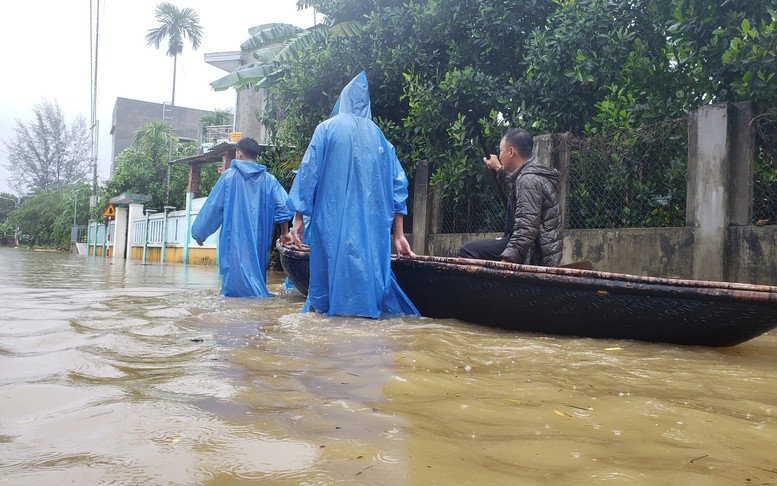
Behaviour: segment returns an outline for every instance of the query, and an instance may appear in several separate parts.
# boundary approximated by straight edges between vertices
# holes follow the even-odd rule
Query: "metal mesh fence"
[[[639,227],[685,227],[688,153],[688,123],[685,117],[627,131],[612,132],[595,136],[566,139],[569,145],[554,148],[570,153],[567,223],[566,227],[572,229]],[[466,194],[441,194],[440,233],[468,233],[501,232],[504,224],[504,210],[487,170],[470,179]],[[777,113],[758,115],[754,120],[755,128],[754,175],[752,222],[759,225],[777,224]]]
[[[403,218],[403,228],[405,235],[413,232],[414,197],[414,183],[412,178],[408,178],[408,197],[406,201],[407,207],[407,214]]]
[[[753,199],[753,222],[760,225],[777,223],[777,114],[765,114],[756,118],[754,174]]]
[[[685,225],[687,154],[687,120],[683,118],[662,122],[630,131],[612,132],[591,137],[579,138],[571,140],[570,182],[568,200],[568,228],[670,227]]]
[[[441,215],[439,233],[477,233],[502,232],[505,218],[505,208],[500,201],[497,193],[496,184],[487,168],[483,166],[477,177],[472,179],[465,194],[442,194],[441,199]]]
[[[566,150],[571,154],[567,228],[579,229],[589,228],[652,227],[685,226],[687,154],[687,120],[683,118],[664,122],[634,130],[571,139],[569,147],[556,147],[555,150]],[[443,194],[440,233],[454,233],[502,232],[504,223],[504,207],[496,196],[495,185],[484,167],[482,172],[472,179],[466,194]]]

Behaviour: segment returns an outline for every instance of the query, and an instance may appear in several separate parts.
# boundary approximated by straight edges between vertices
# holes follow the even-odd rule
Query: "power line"
[[[96,0],[96,12],[94,16],[92,10],[92,0],[90,0],[90,71],[91,117],[91,155],[93,166],[93,174],[92,195],[95,199],[94,203],[96,204],[97,189],[98,181],[98,161],[99,131],[99,124],[97,120],[97,91],[99,48],[100,14],[100,0]]]

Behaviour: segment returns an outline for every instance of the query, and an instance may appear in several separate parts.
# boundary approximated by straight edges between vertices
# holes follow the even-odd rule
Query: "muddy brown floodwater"
[[[279,273],[268,276],[275,299],[221,299],[215,268],[174,265],[113,264],[100,258],[0,248],[0,483],[12,485],[101,484],[131,485],[340,484],[418,485],[485,484],[655,484],[777,484],[777,336],[773,332],[736,347],[721,349],[521,334],[478,327],[453,320],[406,318],[377,321],[298,313],[304,299],[295,291],[283,290]]]

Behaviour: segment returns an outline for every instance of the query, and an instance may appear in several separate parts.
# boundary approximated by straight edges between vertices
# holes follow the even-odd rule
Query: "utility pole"
[[[98,201],[97,191],[98,187],[98,163],[99,123],[97,120],[97,100],[98,58],[100,19],[100,0],[96,1],[96,15],[92,15],[92,0],[90,0],[90,67],[91,81],[90,85],[91,97],[91,154],[93,170],[92,193],[90,199],[90,208],[97,207]]]
[[[166,172],[165,195],[165,199],[164,201],[165,205],[169,205],[169,198],[172,156],[173,142],[174,107],[175,86],[175,82],[173,85],[173,100],[171,104],[163,103],[163,121],[168,122],[171,128],[168,146],[168,160]]]

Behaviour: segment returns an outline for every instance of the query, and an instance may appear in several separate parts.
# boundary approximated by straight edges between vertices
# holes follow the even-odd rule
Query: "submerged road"
[[[276,298],[257,300],[220,298],[217,272],[212,267],[115,264],[100,258],[0,248],[0,484],[107,484],[230,485],[250,482],[280,484],[672,484],[777,484],[777,335],[773,332],[736,347],[718,349],[502,332],[450,320],[407,318],[377,321],[298,314],[304,299],[295,291],[282,290],[282,275],[270,274],[269,286]]]

